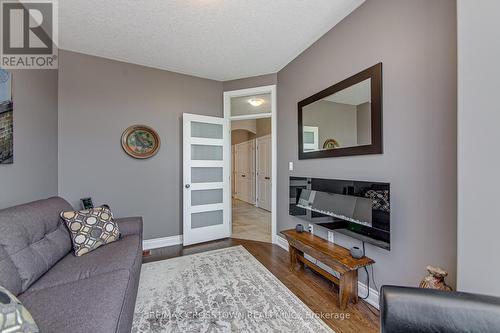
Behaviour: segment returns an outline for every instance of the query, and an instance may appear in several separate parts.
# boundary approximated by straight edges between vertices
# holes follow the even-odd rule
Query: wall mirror
[[[298,111],[299,159],[304,159],[372,154],[382,154],[382,63],[378,64],[329,87],[299,102]]]

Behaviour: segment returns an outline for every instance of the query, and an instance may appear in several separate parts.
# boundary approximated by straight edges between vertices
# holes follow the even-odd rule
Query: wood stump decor
[[[323,145],[323,149],[331,149],[340,148],[340,145],[336,139],[330,138],[325,141]]]
[[[439,267],[429,266],[425,267],[430,274],[422,280],[420,284],[420,288],[432,289],[436,289],[444,291],[452,291],[452,288],[445,283],[445,278],[449,273]]]

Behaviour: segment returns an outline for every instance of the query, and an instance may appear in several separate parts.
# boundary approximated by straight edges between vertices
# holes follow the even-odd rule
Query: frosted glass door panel
[[[218,211],[213,211],[197,213],[193,213],[191,216],[191,225],[193,229],[223,224],[223,210],[216,210]]]
[[[223,201],[223,189],[215,189],[213,190],[195,190],[191,192],[191,205],[193,206],[213,204],[222,203]]]
[[[222,161],[223,157],[223,147],[221,146],[199,145],[191,145],[191,159],[194,160],[209,160]]]
[[[223,139],[223,126],[218,124],[214,124],[197,122],[191,122],[191,136],[198,138]]]
[[[191,167],[191,183],[202,183],[223,182],[223,167]]]
[[[224,173],[222,168],[191,168],[191,183],[218,183],[222,182]]]

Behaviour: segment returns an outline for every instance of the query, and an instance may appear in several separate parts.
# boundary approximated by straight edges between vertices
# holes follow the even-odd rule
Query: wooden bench
[[[349,250],[341,246],[329,242],[308,232],[299,233],[292,229],[280,232],[286,237],[289,245],[290,265],[290,269],[294,271],[298,262],[302,269],[306,266],[339,286],[339,306],[343,311],[351,300],[355,304],[358,300],[358,269],[375,263],[375,261],[365,256],[360,259],[356,259],[351,256]],[[321,262],[340,274],[340,278],[338,278],[304,257],[305,253]]]

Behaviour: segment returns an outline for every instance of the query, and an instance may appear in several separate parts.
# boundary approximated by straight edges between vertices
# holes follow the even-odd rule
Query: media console
[[[339,286],[339,306],[343,311],[351,300],[355,304],[358,300],[358,269],[375,263],[375,261],[365,256],[359,259],[355,259],[350,255],[350,251],[342,246],[331,243],[319,237],[307,232],[300,233],[292,229],[280,232],[286,237],[289,245],[290,265],[290,269],[294,271],[298,262],[302,269],[306,266]],[[336,277],[304,257],[304,252],[328,266],[340,274],[340,278]]]

